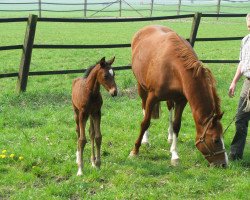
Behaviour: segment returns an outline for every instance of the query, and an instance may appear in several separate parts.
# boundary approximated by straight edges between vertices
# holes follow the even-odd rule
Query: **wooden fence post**
[[[24,40],[22,57],[21,59],[18,77],[17,86],[17,90],[20,94],[20,92],[24,92],[26,89],[28,78],[32,53],[33,44],[34,40],[36,27],[37,21],[37,15],[33,15],[31,14],[28,19],[25,37]]]
[[[177,15],[180,15],[181,5],[181,0],[179,0],[178,6]]]
[[[150,17],[152,17],[153,10],[154,0],[151,0],[151,6],[150,13]]]
[[[120,0],[119,3],[119,17],[121,17],[122,7],[122,0]]]
[[[220,10],[221,0],[218,0],[217,7],[217,15],[221,14],[220,13]],[[218,16],[217,19],[218,21]]]
[[[87,0],[84,0],[84,18],[88,17],[87,16]]]
[[[198,13],[195,13],[193,21],[190,35],[189,42],[190,43],[193,48],[194,46],[194,45],[196,38],[200,22],[202,14],[203,13],[196,12]]]
[[[41,0],[38,0],[39,14],[39,18],[43,17],[42,16],[41,11]]]

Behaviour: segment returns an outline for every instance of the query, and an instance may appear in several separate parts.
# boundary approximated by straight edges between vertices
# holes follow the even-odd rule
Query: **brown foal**
[[[115,75],[113,70],[111,66],[115,59],[115,57],[108,61],[105,61],[105,57],[99,61],[96,65],[92,66],[86,70],[84,77],[78,78],[73,81],[72,88],[72,102],[74,111],[74,115],[76,123],[76,130],[77,134],[78,142],[77,146],[76,161],[78,165],[78,170],[77,174],[78,176],[82,175],[83,161],[83,152],[85,145],[87,142],[85,134],[85,128],[88,117],[90,117],[90,127],[89,131],[91,142],[92,149],[91,154],[91,161],[93,167],[100,167],[101,163],[100,152],[102,140],[102,137],[100,129],[101,117],[101,109],[103,101],[100,91],[100,84],[109,92],[111,96],[117,96],[117,88],[114,77]],[[95,155],[95,151],[94,147],[96,143],[96,157]]]

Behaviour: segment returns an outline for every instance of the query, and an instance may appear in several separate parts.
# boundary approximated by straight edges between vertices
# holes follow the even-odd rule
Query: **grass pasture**
[[[128,155],[134,144],[139,132],[140,122],[142,118],[141,103],[135,88],[136,82],[131,71],[116,71],[116,79],[119,89],[118,97],[112,98],[102,89],[104,101],[102,112],[102,123],[101,128],[103,136],[102,153],[102,165],[100,170],[92,169],[90,162],[90,141],[86,145],[84,155],[85,166],[82,177],[76,177],[77,167],[75,163],[76,141],[75,126],[71,104],[71,81],[82,74],[46,76],[33,76],[29,77],[27,92],[19,95],[15,92],[16,78],[0,79],[0,155],[0,199],[249,199],[250,181],[250,143],[247,139],[244,161],[231,162],[227,169],[208,168],[205,160],[194,145],[195,129],[189,106],[184,111],[178,146],[181,162],[180,166],[174,167],[170,165],[170,147],[167,143],[167,123],[168,113],[164,104],[162,104],[162,117],[158,120],[153,120],[150,129],[150,136],[151,146],[141,146],[139,158],[129,159]],[[129,43],[133,34],[140,28],[148,24],[162,24],[172,28],[185,38],[189,37],[192,20],[170,20],[169,21],[149,22],[92,24],[68,23],[38,23],[35,44],[104,44]],[[46,50],[34,49],[32,58],[31,71],[66,69],[78,69],[85,68],[93,64],[102,57],[110,58],[115,55],[116,59],[114,66],[126,65],[131,62],[131,55],[129,47],[122,49],[66,50]],[[208,64],[216,79],[218,92],[222,102],[222,109],[225,113],[222,122],[224,128],[228,125],[235,114],[242,80],[238,84],[236,98],[230,99],[227,95],[227,91],[236,69],[236,64]],[[229,19],[223,18],[218,20],[202,18],[198,37],[210,37],[243,36],[248,34],[244,18]],[[238,59],[240,41],[225,42],[199,42],[195,43],[195,49],[200,59]],[[27,23],[2,24],[0,26],[0,46],[22,44]],[[0,51],[1,62],[0,73],[17,72],[20,60],[21,50]],[[232,124],[225,135],[225,144],[228,151],[234,133],[234,125]]]

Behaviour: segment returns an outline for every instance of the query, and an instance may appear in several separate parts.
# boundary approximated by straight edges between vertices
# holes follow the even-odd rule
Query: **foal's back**
[[[72,100],[73,106],[79,109],[80,108],[85,104],[86,104],[87,98],[86,93],[86,89],[85,85],[86,79],[82,77],[80,77],[75,79],[74,78],[72,85]]]

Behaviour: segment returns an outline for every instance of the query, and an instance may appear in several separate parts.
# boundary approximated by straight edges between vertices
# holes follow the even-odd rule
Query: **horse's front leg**
[[[150,93],[146,101],[145,110],[145,115],[143,120],[141,124],[141,127],[139,136],[135,143],[135,147],[133,149],[130,154],[130,156],[134,156],[138,155],[140,146],[141,146],[141,142],[144,134],[147,129],[148,129],[150,125],[150,121],[152,112],[154,106],[157,101],[156,100],[156,96],[155,98],[154,94]]]
[[[87,117],[86,113],[82,112],[79,112],[79,123],[80,133],[80,137],[78,138],[77,155],[78,169],[77,176],[81,176],[82,175],[83,163],[83,151],[85,146],[87,142],[85,133],[85,129],[87,118]]]
[[[101,120],[101,110],[99,110],[99,111],[92,115],[93,119],[94,128],[95,136],[94,134],[96,146],[96,153],[95,166],[99,168],[101,164],[101,150],[102,136],[100,128]]]
[[[171,159],[171,163],[174,167],[175,166],[179,164],[179,158],[177,150],[177,142],[178,134],[180,130],[181,124],[181,117],[185,106],[187,102],[185,98],[184,100],[179,102],[175,104],[175,118],[173,124],[173,139],[172,144],[170,150],[171,154],[172,154]]]
[[[173,140],[173,131],[174,133],[173,128],[173,116],[174,106],[174,102],[172,101],[167,101],[167,105],[169,112],[169,119],[168,117],[169,121],[168,134],[168,143],[171,144],[172,144]]]

